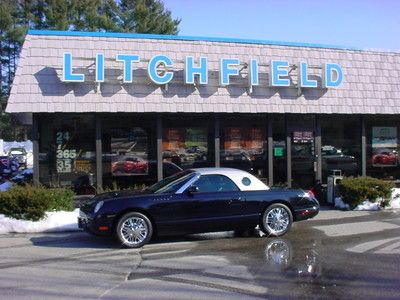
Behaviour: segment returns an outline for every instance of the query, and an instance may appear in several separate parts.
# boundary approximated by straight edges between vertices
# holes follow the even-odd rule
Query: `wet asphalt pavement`
[[[290,233],[281,238],[260,237],[256,232],[237,237],[231,232],[218,233],[159,239],[138,250],[121,249],[117,243],[108,239],[90,236],[83,232],[35,234],[0,235],[0,294],[2,299],[97,299],[274,299],[278,298],[375,299],[400,299],[400,211],[364,212],[347,212],[323,211],[316,219],[294,224]]]

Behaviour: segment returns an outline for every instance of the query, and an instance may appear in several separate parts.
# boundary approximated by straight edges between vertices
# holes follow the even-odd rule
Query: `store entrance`
[[[310,189],[314,185],[315,175],[315,156],[314,135],[314,131],[291,131],[292,142],[291,148],[292,182],[292,187],[295,188]]]
[[[309,189],[313,187],[315,183],[316,173],[315,137],[315,117],[313,116],[302,115],[288,116],[288,126],[287,128],[291,143],[291,179],[292,187],[295,188]]]

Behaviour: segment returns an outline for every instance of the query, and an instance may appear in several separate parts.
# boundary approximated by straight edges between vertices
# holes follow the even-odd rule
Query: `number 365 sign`
[[[61,131],[56,133],[56,143],[57,147],[56,154],[56,162],[57,172],[60,173],[67,173],[72,172],[74,163],[74,161],[77,157],[77,153],[76,149],[65,149],[68,144],[68,142],[70,139],[70,135],[68,131],[62,132]]]

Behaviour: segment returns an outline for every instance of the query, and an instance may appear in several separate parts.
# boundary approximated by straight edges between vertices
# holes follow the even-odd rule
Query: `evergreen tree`
[[[122,31],[127,32],[147,33],[168,34],[179,34],[178,26],[181,20],[177,19],[172,19],[170,10],[166,10],[162,2],[158,0],[120,0],[120,8],[121,12],[120,17],[121,18],[120,25]]]
[[[165,8],[163,3],[159,0],[0,0],[0,138],[7,139],[15,139],[23,134],[19,130],[15,130],[16,126],[15,121],[10,115],[3,113],[8,98],[18,61],[19,54],[28,29],[43,29],[89,31],[133,32],[142,33],[171,34],[177,34],[180,20],[171,18],[171,12]]]

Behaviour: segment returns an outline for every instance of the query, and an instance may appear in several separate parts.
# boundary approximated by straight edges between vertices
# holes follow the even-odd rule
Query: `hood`
[[[136,196],[146,194],[146,192],[145,191],[129,190],[122,190],[120,191],[116,191],[103,193],[98,195],[93,198],[93,200],[99,201],[100,200],[111,200],[116,198],[120,198],[130,196]]]

